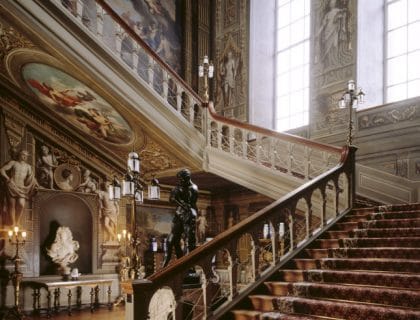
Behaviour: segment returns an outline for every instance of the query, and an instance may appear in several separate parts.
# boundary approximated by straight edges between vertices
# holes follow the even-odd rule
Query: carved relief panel
[[[248,34],[248,14],[249,8],[248,1],[244,0],[232,0],[222,1],[218,0],[216,3],[216,35],[215,56],[214,60],[215,68],[214,97],[216,111],[222,115],[227,117],[234,118],[244,121],[248,121],[248,64],[247,66],[249,45]]]
[[[321,1],[312,1],[311,15],[312,21],[311,34],[313,34],[312,49],[313,54],[311,64],[311,113],[310,118],[312,138],[319,138],[327,136],[333,132],[341,134],[347,130],[348,116],[347,110],[339,110],[337,102],[342,94],[348,80],[355,78],[356,42],[356,1],[344,0],[323,0]]]

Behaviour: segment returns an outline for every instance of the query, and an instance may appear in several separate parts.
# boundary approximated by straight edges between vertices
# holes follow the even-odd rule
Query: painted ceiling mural
[[[68,74],[54,67],[40,63],[28,63],[23,66],[21,70],[23,79],[28,87],[38,98],[42,103],[61,115],[64,118],[79,129],[97,139],[116,144],[128,144],[132,139],[132,131],[128,124],[118,112],[106,101],[91,89]]]
[[[107,2],[117,14],[121,16],[134,31],[167,63],[178,73],[181,73],[182,56],[181,58],[182,50],[182,24],[180,10],[180,0],[108,0]],[[125,48],[129,49],[130,43],[125,43],[123,38],[122,50]],[[130,41],[128,37],[126,41]]]

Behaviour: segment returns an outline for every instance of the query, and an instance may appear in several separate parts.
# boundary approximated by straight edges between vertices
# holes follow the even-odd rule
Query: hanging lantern
[[[115,200],[117,201],[121,199],[121,186],[116,177],[115,176],[111,185],[109,185],[108,189],[109,199],[111,200]]]
[[[129,170],[135,174],[139,174],[140,172],[140,159],[139,154],[133,151],[129,153],[127,163]]]
[[[153,177],[148,187],[148,199],[151,200],[159,200],[160,198],[160,189],[159,182],[153,175]]]
[[[135,184],[133,174],[132,176],[131,172],[127,172],[127,173],[124,180],[122,182],[122,195],[125,196],[133,196],[135,192]]]

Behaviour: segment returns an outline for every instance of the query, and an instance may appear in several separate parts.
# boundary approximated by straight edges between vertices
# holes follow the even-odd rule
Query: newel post
[[[149,320],[149,308],[150,302],[152,298],[156,288],[152,282],[146,279],[140,280],[134,280],[132,284],[134,296],[134,319],[139,320]]]
[[[349,188],[350,193],[349,196],[349,208],[353,208],[354,202],[355,204],[356,190],[356,174],[355,170],[356,164],[356,152],[358,148],[353,145],[348,146],[347,172],[348,180],[350,185]]]

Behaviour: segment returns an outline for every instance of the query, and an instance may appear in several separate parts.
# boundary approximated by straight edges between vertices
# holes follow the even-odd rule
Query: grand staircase
[[[409,320],[420,319],[420,204],[413,205],[397,205],[355,209],[345,216],[329,230],[324,233],[307,248],[250,295],[242,305],[243,309],[236,309],[224,319],[246,320],[275,319],[315,319],[378,320]]]

